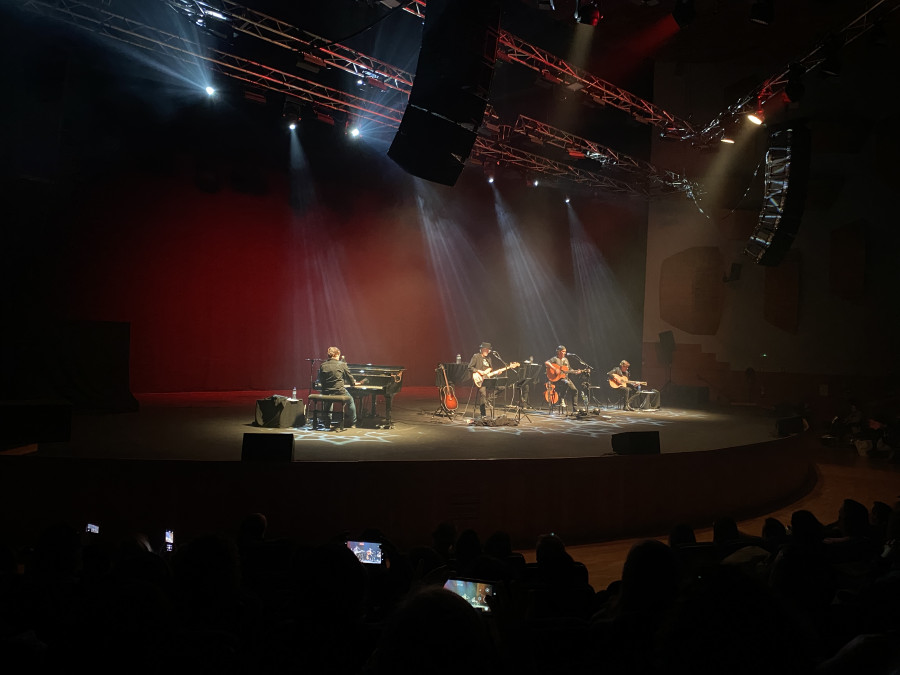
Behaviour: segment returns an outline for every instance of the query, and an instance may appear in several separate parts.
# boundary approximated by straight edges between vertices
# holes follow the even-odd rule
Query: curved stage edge
[[[376,527],[401,548],[430,543],[436,523],[452,520],[459,529],[472,528],[484,537],[497,529],[510,533],[515,548],[533,548],[537,535],[556,531],[571,545],[662,534],[681,521],[704,527],[720,516],[750,518],[795,501],[815,485],[816,473],[808,434],[737,447],[667,454],[536,459],[480,459],[425,461],[310,462],[274,463],[92,459],[16,456],[0,457],[0,505],[2,533],[7,542],[29,544],[46,525],[62,521],[81,527],[88,522],[101,523],[105,534],[141,532],[158,541],[164,529],[175,529],[182,541],[202,532],[236,533],[238,522],[250,512],[267,514],[270,536],[296,536],[311,541]]]

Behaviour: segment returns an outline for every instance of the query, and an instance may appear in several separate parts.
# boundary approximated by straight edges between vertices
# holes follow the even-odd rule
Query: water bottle
[[[457,364],[461,364],[461,354],[457,354],[456,357],[456,362]]]
[[[296,387],[293,387],[292,394],[292,399],[295,399],[296,401],[297,395],[297,391]]]

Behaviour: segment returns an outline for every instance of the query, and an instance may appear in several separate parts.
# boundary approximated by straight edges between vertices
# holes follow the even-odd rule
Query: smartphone
[[[173,530],[165,530],[165,550],[168,552],[172,552],[174,548],[174,544],[175,540]]]
[[[481,581],[462,579],[450,579],[444,584],[444,588],[451,591],[467,600],[472,607],[479,611],[486,613],[490,613],[490,608],[487,603],[486,598],[494,595],[493,584]]]
[[[352,541],[348,541],[345,543],[361,562],[367,564],[381,564],[383,560],[381,544],[376,542]]]
[[[86,524],[85,533],[95,534],[99,534],[100,530],[99,525],[91,523]]]

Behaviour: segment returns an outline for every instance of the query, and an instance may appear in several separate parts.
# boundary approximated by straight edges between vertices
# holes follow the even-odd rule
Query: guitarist
[[[631,378],[629,373],[630,363],[623,359],[618,366],[614,368],[607,373],[608,379],[612,388],[623,388],[623,409],[627,407],[627,403],[633,397],[637,390],[631,383]]]
[[[567,352],[567,348],[563,345],[558,345],[555,357],[544,362],[547,368],[548,382],[554,383],[561,400],[561,408],[565,411],[567,406],[566,399],[568,398],[571,403],[571,409],[574,413],[576,406],[577,392],[577,388],[568,377],[570,370],[569,362],[566,356]]]
[[[488,374],[492,369],[492,362],[490,356],[492,349],[491,343],[487,342],[482,342],[478,350],[471,358],[468,367],[469,374],[480,373],[482,376]],[[475,404],[481,414],[475,414],[475,422],[482,422],[486,415],[486,406],[487,400],[486,379],[480,386],[476,385],[477,390],[476,395]]]

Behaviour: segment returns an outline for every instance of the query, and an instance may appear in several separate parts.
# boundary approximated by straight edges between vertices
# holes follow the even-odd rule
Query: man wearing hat
[[[471,358],[468,366],[468,370],[470,374],[477,372],[484,375],[492,370],[492,362],[490,356],[492,349],[491,343],[487,342],[482,342],[478,350]],[[476,387],[477,390],[475,404],[481,414],[476,413],[475,418],[476,422],[482,420],[486,415],[487,392],[484,381],[481,386]]]
[[[565,410],[567,406],[566,399],[568,398],[571,406],[570,410],[574,411],[576,407],[577,391],[577,386],[567,377],[570,373],[570,367],[569,362],[566,356],[567,352],[567,348],[563,345],[558,345],[556,355],[544,363],[547,368],[548,380],[554,382],[561,400],[561,407]]]

